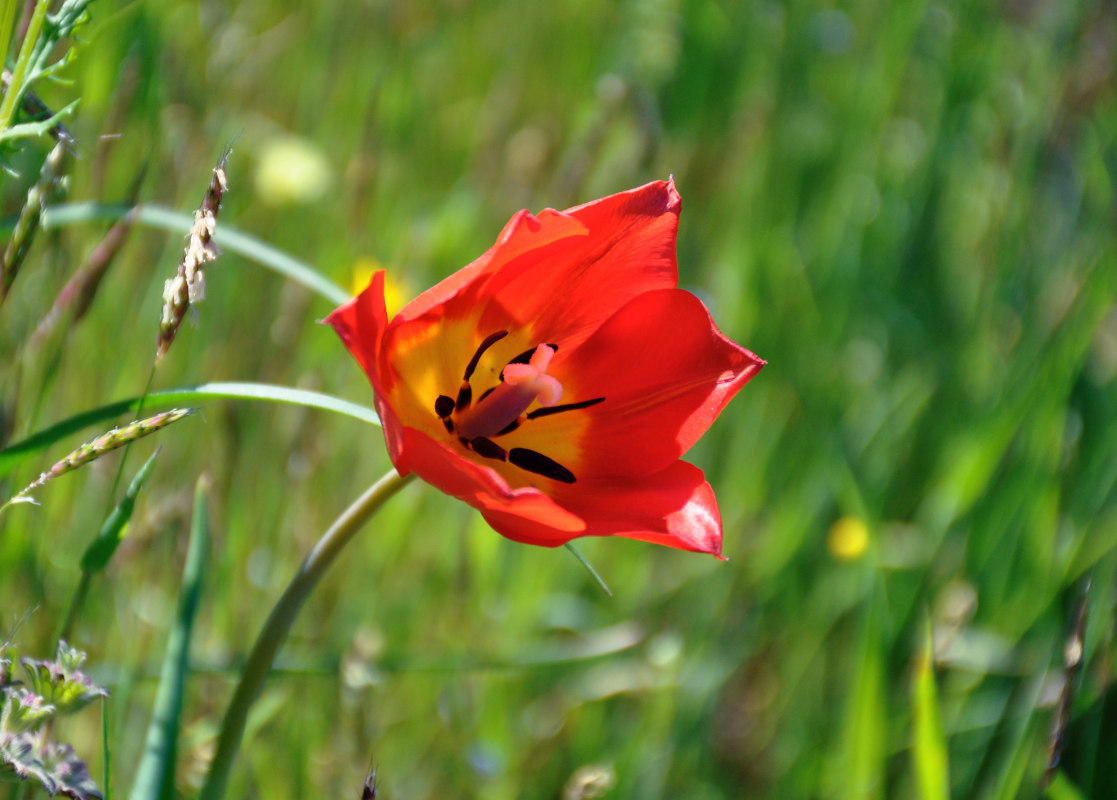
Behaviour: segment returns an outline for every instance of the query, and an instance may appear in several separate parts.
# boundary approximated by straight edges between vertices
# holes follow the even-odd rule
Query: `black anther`
[[[526,415],[527,419],[535,419],[567,411],[582,409],[601,403],[607,398],[599,397],[588,400],[572,403],[539,408],[531,412]]]
[[[572,472],[557,462],[536,451],[523,448],[512,448],[508,453],[508,461],[524,470],[565,483],[572,484],[577,480]]]
[[[472,400],[472,389],[467,380],[462,385],[457,396],[455,407],[458,411],[468,408]]]
[[[435,400],[434,409],[438,417],[442,419],[446,419],[453,413],[455,406],[455,402],[453,398],[445,395],[441,395]]]
[[[504,449],[489,439],[484,437],[476,437],[469,441],[471,448],[480,455],[487,458],[503,461],[507,460],[507,454]]]

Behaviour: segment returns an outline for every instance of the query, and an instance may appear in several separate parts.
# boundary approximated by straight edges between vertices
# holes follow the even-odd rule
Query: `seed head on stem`
[[[204,267],[221,255],[218,247],[213,241],[221,200],[228,187],[225,168],[231,151],[227,148],[223,153],[213,171],[213,176],[200,208],[195,212],[193,224],[183,258],[174,277],[166,281],[163,296],[163,305],[159,328],[156,358],[156,365],[160,362],[172,343],[188,309],[205,298],[205,285]]]

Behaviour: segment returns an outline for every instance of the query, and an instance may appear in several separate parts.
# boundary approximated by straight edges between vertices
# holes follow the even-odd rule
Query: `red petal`
[[[545,209],[537,216],[523,210],[514,215],[505,226],[494,245],[480,257],[421,294],[403,309],[395,319],[401,322],[413,320],[433,310],[442,313],[460,313],[476,306],[476,296],[471,292],[468,297],[459,297],[465,291],[483,286],[486,280],[517,258],[557,243],[561,245],[570,240],[575,240],[586,235],[586,227],[575,218],[551,209]]]
[[[551,496],[534,487],[512,489],[494,470],[467,458],[416,429],[402,428],[402,456],[395,464],[402,473],[413,472],[436,488],[477,508],[496,531],[513,540],[534,545],[558,546],[578,537],[616,535],[648,541],[687,550],[720,554],[721,536],[720,516],[713,492],[699,468],[681,461],[654,475],[642,479],[581,481],[571,485],[556,485]]]
[[[373,388],[378,388],[380,351],[382,339],[388,323],[384,294],[385,271],[381,270],[374,274],[365,290],[330,313],[324,321],[333,327],[346,347],[359,363],[373,384]]]
[[[590,421],[581,439],[583,461],[569,467],[581,478],[648,475],[665,468],[688,450],[707,429],[736,392],[766,363],[720,333],[700,299],[682,290],[670,289],[644,293],[626,304],[575,351],[566,355],[561,349],[550,371],[567,387],[569,402],[603,396],[605,401],[593,407],[538,421],[547,425],[547,436],[563,438],[562,426],[579,424],[572,414],[586,414]]]
[[[584,521],[585,528],[576,536],[598,536],[615,535],[647,541],[680,549],[720,555],[722,536],[720,515],[713,490],[705,480],[701,470],[686,462],[677,461],[666,469],[653,475],[633,480],[579,480],[576,484],[555,488],[554,503]],[[524,511],[515,502],[481,511],[494,530],[511,539],[531,544],[554,546],[574,538],[564,531],[548,528],[545,520]]]
[[[493,301],[482,317],[480,327],[487,331],[528,326],[534,333],[533,341],[554,341],[569,349],[577,345],[627,301],[643,292],[677,286],[676,235],[681,201],[673,183],[660,181],[579,206],[564,212],[587,228],[588,236],[568,239],[509,262],[484,284],[484,295]]]
[[[539,529],[539,540],[534,543],[556,546],[582,534],[585,526],[582,520],[562,508],[537,488],[530,487],[513,489],[493,470],[464,456],[417,430],[405,427],[402,431],[403,438],[402,456],[395,466],[401,471],[414,472],[426,482],[480,510],[499,509],[532,519]]]

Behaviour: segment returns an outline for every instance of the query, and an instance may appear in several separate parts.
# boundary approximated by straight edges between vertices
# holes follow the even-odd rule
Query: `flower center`
[[[492,439],[512,432],[525,421],[566,411],[586,408],[604,401],[603,397],[558,406],[563,394],[563,386],[554,376],[547,374],[547,369],[559,347],[554,344],[541,344],[513,358],[501,371],[501,383],[485,391],[474,405],[472,398],[471,378],[485,352],[494,344],[507,336],[508,331],[499,331],[486,338],[480,345],[467,366],[456,399],[442,394],[435,400],[434,409],[449,434],[455,435],[463,446],[483,457],[508,462],[522,469],[565,483],[574,483],[576,479],[570,470],[541,453],[525,448],[513,448],[506,450]],[[528,408],[537,401],[539,408],[528,413]]]
[[[550,407],[556,405],[563,395],[563,388],[560,381],[545,372],[556,351],[548,345],[542,343],[535,350],[527,364],[508,364],[503,371],[503,382],[487,393],[474,405],[460,412],[455,419],[456,431],[460,437],[471,440],[478,437],[493,437],[513,423],[537,400],[542,407]]]

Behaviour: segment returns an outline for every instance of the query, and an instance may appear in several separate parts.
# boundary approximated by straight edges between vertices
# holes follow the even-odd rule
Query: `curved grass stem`
[[[238,751],[250,708],[260,693],[280,647],[286,639],[296,617],[310,593],[340,552],[375,511],[408,482],[412,476],[401,476],[394,469],[381,478],[344,511],[322,536],[305,559],[272,611],[253,647],[222,724],[213,761],[199,800],[221,800],[224,796],[232,765]]]

